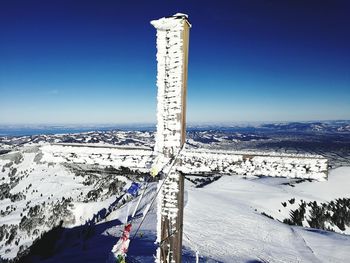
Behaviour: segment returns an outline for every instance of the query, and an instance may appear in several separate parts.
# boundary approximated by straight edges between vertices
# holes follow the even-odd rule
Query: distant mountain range
[[[264,124],[259,127],[270,129],[284,131],[301,131],[306,132],[304,131],[317,132],[350,132],[350,121],[331,121],[327,122],[294,122],[286,123]]]
[[[350,120],[336,120],[334,121],[321,121],[299,122],[266,122],[254,123],[228,124],[205,124],[189,125],[189,130],[198,130],[219,129],[243,131],[262,130],[268,131],[269,130],[274,131],[297,132],[350,132]]]
[[[299,122],[265,122],[243,123],[208,123],[200,124],[190,123],[187,125],[189,131],[204,130],[219,130],[242,131],[270,131],[293,132],[331,132],[350,133],[350,120],[336,120],[332,121],[321,121]],[[18,136],[41,135],[63,134],[89,132],[94,131],[109,131],[113,130],[132,131],[155,131],[156,127],[154,124],[122,124],[118,125],[114,124],[88,125],[70,125],[0,125],[0,136]]]

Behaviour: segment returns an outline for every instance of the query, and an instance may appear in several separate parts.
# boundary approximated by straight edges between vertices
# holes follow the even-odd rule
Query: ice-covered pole
[[[187,15],[181,14],[175,14],[174,16],[152,21],[151,23],[157,30],[157,86],[158,90],[157,99],[157,125],[155,151],[159,155],[171,160],[175,158],[185,142],[186,130],[186,106],[187,84],[188,49],[189,39],[189,28],[191,27]],[[167,177],[163,184],[164,177],[160,182],[158,187],[162,186],[158,200],[158,213],[157,242],[159,246],[157,253],[157,257],[156,262],[162,262],[166,263],[175,262],[181,262],[182,246],[183,206],[184,183],[182,175],[176,169],[168,170],[165,166],[164,173]]]

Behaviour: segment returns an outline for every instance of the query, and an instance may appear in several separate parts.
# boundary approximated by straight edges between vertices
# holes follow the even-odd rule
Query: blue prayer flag
[[[140,190],[140,185],[138,183],[132,182],[132,183],[128,190],[127,191],[128,193],[135,197],[137,195],[139,188]]]

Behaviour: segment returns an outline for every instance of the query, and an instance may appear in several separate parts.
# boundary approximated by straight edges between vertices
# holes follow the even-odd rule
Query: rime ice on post
[[[186,129],[186,102],[187,74],[189,31],[190,25],[187,19],[187,15],[181,14],[175,14],[174,16],[153,21],[151,23],[157,30],[157,82],[158,92],[157,99],[158,103],[157,110],[157,130],[155,147],[155,151],[166,159],[174,159],[181,149],[185,141]],[[158,200],[158,222],[157,241],[159,244],[159,248],[157,252],[157,262],[181,262],[182,233],[183,209],[183,197],[184,179],[177,170],[168,171],[167,179],[164,183],[160,181],[159,186],[163,185]],[[167,167],[163,170],[167,173]]]
[[[157,135],[155,147],[156,151],[163,154],[167,157],[171,157],[177,154],[177,153],[185,142],[186,102],[187,76],[188,47],[189,31],[190,25],[187,19],[187,15],[181,14],[176,14],[174,16],[153,21],[151,23],[157,30],[157,82],[158,92],[157,99],[158,103],[157,108]]]

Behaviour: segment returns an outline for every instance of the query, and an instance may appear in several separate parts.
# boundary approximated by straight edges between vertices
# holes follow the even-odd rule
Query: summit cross
[[[157,250],[156,263],[180,263],[182,254],[183,217],[184,203],[184,175],[189,174],[193,175],[206,176],[215,174],[232,175],[256,175],[323,180],[327,179],[328,168],[327,159],[321,156],[311,155],[271,153],[265,152],[243,152],[206,149],[191,149],[186,147],[186,113],[187,73],[189,42],[189,31],[191,27],[187,14],[175,14],[174,16],[162,18],[150,22],[157,29],[157,85],[158,89],[157,100],[157,124],[154,148],[120,147],[89,146],[70,144],[51,145],[43,148],[44,155],[49,153],[51,160],[58,162],[65,162],[93,164],[99,161],[99,165],[118,167],[127,167],[133,171],[150,172],[154,175],[160,174],[158,186],[159,195],[157,201]]]

